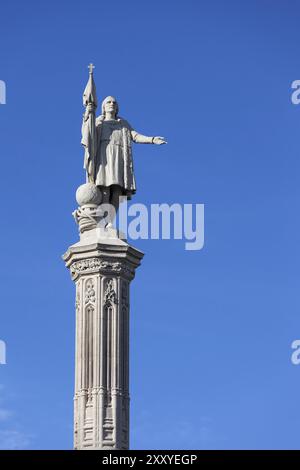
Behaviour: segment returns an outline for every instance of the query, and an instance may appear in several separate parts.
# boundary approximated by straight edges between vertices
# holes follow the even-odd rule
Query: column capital
[[[144,255],[144,253],[125,242],[119,240],[115,244],[111,238],[110,243],[104,243],[98,242],[84,245],[78,244],[72,245],[63,256],[63,260],[65,261],[66,267],[70,269],[71,277],[75,281],[83,275],[96,274],[109,274],[117,276],[119,275],[132,280],[135,275],[135,269],[139,266]]]

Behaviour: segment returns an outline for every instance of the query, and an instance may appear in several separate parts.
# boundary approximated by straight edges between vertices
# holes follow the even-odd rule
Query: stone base
[[[96,227],[94,229],[80,234],[80,241],[72,246],[83,246],[97,242],[99,243],[106,244],[121,245],[125,245],[129,246],[127,242],[124,234],[119,230],[113,227],[107,228]]]

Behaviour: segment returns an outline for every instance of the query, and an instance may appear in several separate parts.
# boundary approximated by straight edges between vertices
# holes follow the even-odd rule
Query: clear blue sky
[[[99,100],[109,94],[117,96],[121,114],[141,133],[167,136],[168,146],[135,146],[134,151],[138,192],[133,202],[205,203],[205,248],[201,251],[185,251],[183,241],[135,241],[135,245],[147,254],[132,286],[131,325],[131,448],[177,449],[300,448],[300,411],[299,407],[300,367],[291,365],[291,341],[300,338],[300,252],[299,248],[300,170],[300,106],[291,104],[291,82],[300,78],[300,1],[267,1],[175,0],[159,1],[54,1],[49,2],[25,1],[1,2],[0,79],[7,83],[7,104],[0,106],[1,208],[0,244],[1,248],[0,277],[1,307],[0,339],[7,342],[7,365],[0,367],[0,448],[61,449],[72,448],[72,421],[74,362],[74,286],[60,257],[69,245],[77,241],[77,229],[70,213],[76,208],[74,193],[84,179],[80,141],[83,90],[87,79],[87,64],[93,60]]]

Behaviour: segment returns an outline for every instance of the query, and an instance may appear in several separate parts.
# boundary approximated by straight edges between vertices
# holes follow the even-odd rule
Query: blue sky
[[[300,448],[299,432],[300,418],[299,402],[300,368],[291,364],[291,341],[300,338],[300,252],[299,248],[300,164],[300,107],[291,103],[291,82],[300,78],[299,31],[300,1],[198,1],[75,1],[53,2],[21,1],[1,2],[0,79],[7,83],[7,104],[0,106],[1,207],[0,262],[1,317],[0,338],[7,343],[7,365],[0,365],[0,448],[71,449],[74,365],[74,287],[60,256],[79,238],[71,213],[76,208],[75,190],[84,180],[80,142],[83,91],[87,77],[87,64],[91,61],[96,64],[95,77],[99,100],[112,93],[120,103],[120,113],[142,134],[167,136],[168,146],[134,146],[134,156],[138,191],[133,203],[205,203],[205,248],[200,251],[185,251],[183,241],[139,240],[133,243],[146,254],[131,288],[131,447],[135,449],[254,449]]]

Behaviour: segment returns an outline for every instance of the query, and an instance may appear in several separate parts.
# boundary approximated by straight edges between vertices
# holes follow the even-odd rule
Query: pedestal
[[[63,258],[76,285],[76,342],[74,416],[74,449],[129,449],[129,299],[130,283],[135,275],[135,271],[143,257],[143,253],[131,246],[125,241],[118,238],[116,230],[104,231],[100,229],[93,229],[86,236],[82,234],[81,241],[68,249]]]

